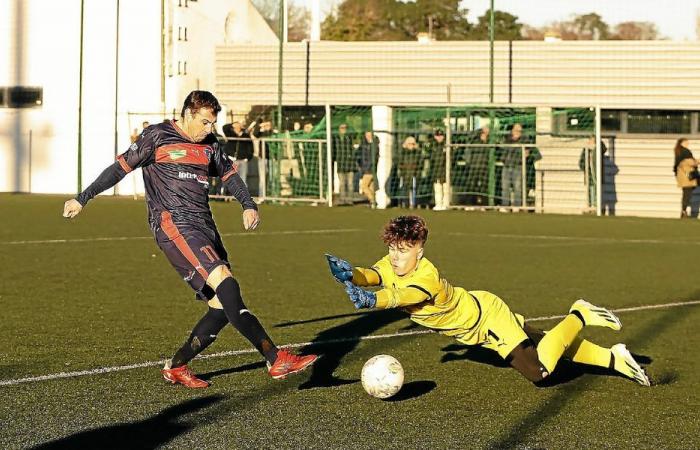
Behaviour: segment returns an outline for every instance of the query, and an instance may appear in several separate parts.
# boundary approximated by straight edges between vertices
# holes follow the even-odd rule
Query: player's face
[[[216,122],[216,118],[210,108],[202,108],[192,115],[192,113],[186,114],[185,118],[186,122],[185,126],[188,134],[194,142],[202,142],[209,134],[213,132],[213,127]]]
[[[416,269],[419,261],[423,254],[423,246],[419,243],[414,244],[406,243],[400,243],[398,244],[389,246],[389,251],[390,263],[395,274],[399,276],[403,276],[410,273]]]

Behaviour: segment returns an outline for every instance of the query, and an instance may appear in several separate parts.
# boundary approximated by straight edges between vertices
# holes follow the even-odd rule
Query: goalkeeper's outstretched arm
[[[377,270],[373,268],[354,267],[352,270],[352,283],[357,286],[378,286],[382,284],[382,279]]]

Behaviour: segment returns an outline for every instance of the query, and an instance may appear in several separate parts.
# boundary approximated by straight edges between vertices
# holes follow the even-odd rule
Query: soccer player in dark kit
[[[214,95],[206,91],[193,91],[186,97],[181,113],[182,123],[172,120],[148,127],[118,160],[102,172],[92,184],[75,198],[65,202],[63,217],[74,218],[90,199],[119,182],[125,175],[138,167],[142,168],[145,187],[149,223],[157,244],[177,271],[196,292],[197,298],[207,301],[208,310],[195,326],[186,342],[165,365],[161,373],[166,380],[193,388],[206,388],[209,383],[196,377],[186,364],[211,344],[226,324],[231,323],[267,360],[269,374],[277,380],[306,368],[317,359],[316,355],[299,356],[277,348],[258,320],[244,305],[238,283],[231,273],[227,255],[208,204],[208,176],[218,176],[243,207],[243,225],[246,230],[254,230],[259,222],[257,206],[235,168],[219,146],[212,132],[220,106]]]

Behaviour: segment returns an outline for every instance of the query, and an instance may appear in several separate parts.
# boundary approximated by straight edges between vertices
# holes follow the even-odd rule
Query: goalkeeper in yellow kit
[[[326,255],[333,276],[346,286],[346,291],[356,308],[400,308],[409,314],[411,320],[421,325],[452,337],[463,344],[480,345],[495,351],[514,368],[529,380],[535,383],[541,381],[554,371],[560,358],[614,370],[646,386],[650,385],[649,378],[622,343],[607,349],[577,336],[584,326],[600,326],[617,330],[621,329],[621,322],[611,311],[591,304],[581,299],[572,304],[568,315],[549,331],[544,332],[525,323],[522,315],[514,313],[498,296],[486,291],[467,291],[460,287],[454,287],[439,274],[438,270],[424,255],[424,246],[429,232],[423,219],[417,216],[400,216],[389,221],[384,228],[382,237],[390,252],[370,268],[352,267],[348,262],[331,255]],[[362,289],[369,286],[382,286],[377,292]]]

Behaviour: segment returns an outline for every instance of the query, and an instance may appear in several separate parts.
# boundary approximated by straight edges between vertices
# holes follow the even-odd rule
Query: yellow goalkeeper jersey
[[[400,308],[410,314],[410,319],[421,325],[460,339],[473,331],[481,316],[481,308],[477,299],[463,288],[453,286],[446,280],[440,277],[438,270],[427,258],[420,259],[418,266],[412,273],[401,276],[394,274],[388,254],[369,269],[359,268],[353,269],[353,283],[359,286],[374,286],[381,285],[382,289],[376,292],[377,298],[376,308]]]

